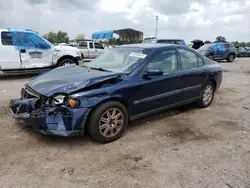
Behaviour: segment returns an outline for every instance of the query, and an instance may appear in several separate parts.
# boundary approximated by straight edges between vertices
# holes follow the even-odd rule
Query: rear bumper
[[[89,110],[88,108],[71,109],[66,107],[44,107],[36,109],[35,107],[38,99],[25,99],[23,100],[14,100],[10,102],[10,109],[12,113],[14,118],[23,125],[28,128],[40,133],[48,135],[65,136],[79,136],[84,134],[84,128],[87,117]]]

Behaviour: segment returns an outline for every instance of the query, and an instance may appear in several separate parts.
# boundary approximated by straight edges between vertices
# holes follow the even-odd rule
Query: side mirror
[[[152,76],[162,76],[163,74],[163,70],[159,69],[148,69],[146,73],[144,75],[145,77]]]

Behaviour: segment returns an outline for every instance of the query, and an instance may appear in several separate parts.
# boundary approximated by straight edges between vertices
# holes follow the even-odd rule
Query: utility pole
[[[156,23],[155,34],[155,38],[157,38],[158,34],[158,16],[156,16]]]

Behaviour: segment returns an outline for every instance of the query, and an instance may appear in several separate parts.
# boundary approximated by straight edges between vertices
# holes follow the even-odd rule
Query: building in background
[[[123,43],[137,43],[142,41],[143,39],[143,32],[128,28],[126,29],[114,30],[110,30],[106,31],[96,32],[92,34],[92,39],[95,40],[107,41],[112,40],[118,40]],[[116,38],[112,35],[117,34],[118,36],[118,38]]]

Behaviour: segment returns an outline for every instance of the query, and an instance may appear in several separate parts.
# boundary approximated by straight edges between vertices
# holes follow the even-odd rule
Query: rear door
[[[12,33],[7,31],[2,31],[1,34],[0,55],[0,69],[19,69],[21,68],[21,64],[19,51],[13,44],[13,42]]]
[[[88,44],[89,54],[89,58],[95,58],[95,54],[94,43],[93,42],[89,42]]]
[[[214,47],[213,45],[214,55],[214,59],[222,59],[223,57],[226,53],[226,49],[224,43],[215,43]]]
[[[47,41],[38,35],[34,33],[30,32],[16,32],[15,40],[17,44],[20,53],[21,63],[21,68],[23,69],[36,68],[48,67],[52,65],[53,63],[53,46],[47,42]]]
[[[84,59],[88,59],[89,57],[88,43],[85,41],[81,41],[80,43],[79,41],[78,47],[80,50],[84,57]]]
[[[182,48],[178,49],[180,56],[181,64],[180,71],[180,75],[181,75],[180,79],[182,86],[182,93],[181,97],[183,98],[179,99],[183,101],[194,99],[199,97],[200,95],[201,90],[206,80],[208,73],[203,65],[204,65],[203,59],[190,50]]]

